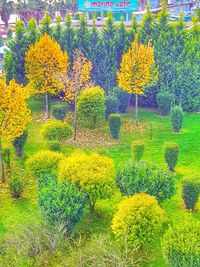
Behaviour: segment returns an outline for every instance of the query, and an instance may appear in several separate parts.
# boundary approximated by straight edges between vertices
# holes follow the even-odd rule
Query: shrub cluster
[[[173,171],[177,164],[178,160],[179,150],[179,148],[178,144],[171,142],[166,142],[164,145],[164,155],[165,161],[167,164],[170,171]]]
[[[195,267],[200,266],[200,241],[199,243],[200,237],[200,222],[192,223],[185,222],[182,224],[173,226],[168,229],[163,238],[162,244],[163,252],[165,259],[169,266],[178,267]]]
[[[159,111],[161,115],[169,115],[170,113],[171,108],[173,101],[173,95],[168,92],[161,92],[157,94],[157,100]]]
[[[114,139],[118,139],[119,137],[120,130],[121,126],[121,116],[118,114],[110,114],[108,118],[110,132],[111,134]]]
[[[144,153],[145,143],[146,142],[142,141],[139,140],[137,141],[132,142],[131,147],[133,159],[137,161],[140,161]]]
[[[110,114],[113,114],[118,113],[119,109],[119,102],[117,97],[114,94],[108,95],[106,99],[106,120]]]
[[[184,201],[185,205],[187,209],[194,209],[196,204],[197,203],[200,192],[200,179],[196,177],[192,176],[190,177],[186,177],[182,182],[182,197]]]
[[[171,119],[172,127],[174,132],[179,132],[181,130],[183,121],[183,111],[181,107],[180,106],[176,106],[172,108],[171,111]]]
[[[118,87],[114,87],[113,90],[114,95],[118,98],[119,104],[119,112],[122,113],[126,113],[128,108],[130,99],[130,95],[125,91],[121,89]]]
[[[156,197],[159,202],[164,200],[173,196],[174,192],[174,181],[175,183],[174,177],[172,173],[166,170],[162,170],[152,163],[148,163],[141,161],[139,162],[129,161],[117,172],[117,183],[123,195],[133,195],[137,193],[144,192],[148,193],[148,194]]]
[[[49,150],[59,152],[61,151],[61,145],[59,141],[50,141],[49,140],[48,145]]]
[[[165,219],[165,215],[163,210],[159,206],[155,197],[146,194],[142,193],[129,197],[124,198],[118,206],[118,210],[114,216],[112,223],[112,228],[113,232],[118,240],[122,242],[126,241],[130,245],[144,245],[152,241],[161,228]]]
[[[57,104],[52,106],[51,107],[51,115],[57,120],[59,120],[63,121],[67,113],[67,106],[65,105]]]

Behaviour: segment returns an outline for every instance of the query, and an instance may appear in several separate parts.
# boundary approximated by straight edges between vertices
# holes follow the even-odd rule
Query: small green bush
[[[200,266],[200,222],[184,222],[184,223],[170,227],[165,234],[162,241],[162,247],[164,256],[166,261],[169,266],[178,267],[195,267]]]
[[[197,203],[200,192],[200,177],[199,179],[196,177],[186,177],[182,182],[182,197],[184,201],[185,205],[187,209],[194,209],[196,204]]]
[[[129,105],[130,100],[130,96],[127,92],[123,90],[118,87],[114,87],[113,90],[114,95],[118,98],[119,104],[119,112],[122,113],[126,113]]]
[[[110,132],[111,134],[114,139],[118,139],[119,137],[120,130],[121,126],[121,116],[118,114],[110,114],[108,118]]]
[[[141,192],[145,192],[150,195],[155,196],[159,202],[160,202],[173,196],[174,192],[175,192],[174,187],[175,180],[173,174],[167,170],[163,170],[159,168],[155,165],[151,163],[147,163],[142,161],[138,162],[132,161],[130,160],[118,171],[117,176],[117,183],[123,195],[133,195]]]
[[[60,152],[61,150],[61,146],[60,142],[56,141],[50,141],[49,143],[48,141],[48,146],[49,150],[57,152]]]
[[[164,145],[164,155],[165,161],[167,164],[170,171],[174,171],[175,166],[176,167],[178,160],[179,151],[179,147],[178,144],[171,142],[166,142]]]
[[[87,199],[86,195],[81,191],[73,184],[70,184],[66,182],[62,183],[58,182],[56,178],[52,176],[42,176],[39,180],[39,192],[38,196],[39,202],[39,206],[42,212],[51,224],[56,224],[60,222],[64,223],[68,232],[71,232],[74,226],[81,218],[84,212]]]
[[[92,87],[84,89],[81,93],[78,98],[77,108],[77,112],[82,122],[86,126],[94,128],[96,127],[98,122],[103,120],[105,117],[105,97],[104,90],[97,86],[96,87]]]
[[[37,178],[41,176],[39,175],[46,174],[53,174],[57,173],[58,167],[59,162],[66,157],[60,153],[51,151],[40,151],[28,159],[26,163],[27,170],[31,173],[30,174]]]
[[[138,141],[140,140],[132,142],[131,146],[133,159],[137,161],[140,161],[144,153],[145,143],[144,141]]]
[[[16,154],[17,157],[21,157],[23,154],[23,150],[26,142],[27,140],[28,134],[27,130],[26,132],[25,130],[21,136],[14,139],[13,143],[12,143],[15,148]]]
[[[119,109],[119,102],[117,97],[113,95],[108,95],[106,99],[106,117],[107,119],[110,114],[118,113]]]
[[[179,132],[182,127],[183,117],[183,111],[181,107],[180,106],[176,106],[172,108],[171,111],[171,121],[173,129],[173,131],[178,132]]]
[[[3,163],[5,163],[7,170],[10,171],[11,167],[11,152],[9,148],[5,148],[3,151],[2,158],[3,156]]]
[[[51,108],[51,114],[56,120],[60,120],[63,121],[67,113],[67,107],[66,105],[56,104],[57,105],[53,105]]]
[[[24,188],[24,183],[20,178],[16,177],[9,179],[8,182],[9,187],[11,194],[13,198],[19,198],[23,192]]]
[[[157,94],[157,100],[159,111],[161,115],[169,115],[170,113],[171,108],[173,101],[173,95],[168,92],[161,92]]]
[[[69,125],[66,123],[59,121],[50,121],[46,123],[45,123],[42,130],[45,139],[46,139],[49,141],[56,141],[63,142],[72,137],[73,133],[73,128]]]
[[[118,241],[123,243],[125,239],[129,246],[139,245],[137,246],[143,246],[153,241],[157,235],[161,228],[165,220],[165,214],[163,210],[159,206],[155,197],[142,193],[140,194],[137,194],[133,196],[124,198],[118,206],[118,210],[114,216],[112,223],[112,229],[115,236]]]

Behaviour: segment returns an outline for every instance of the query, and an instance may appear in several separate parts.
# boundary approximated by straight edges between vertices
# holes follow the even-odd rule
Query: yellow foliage
[[[29,87],[30,92],[35,93],[41,93],[41,94],[49,92],[49,93],[54,94],[62,89],[63,89],[63,84],[60,80],[59,77],[63,75],[67,70],[69,63],[68,56],[66,52],[62,52],[60,45],[56,42],[49,36],[45,32],[45,34],[41,36],[38,42],[30,46],[29,50],[26,54],[25,60],[26,62],[26,75],[29,80],[28,89]]]
[[[27,99],[28,95],[25,89],[21,86],[17,84],[14,80],[10,81],[9,85],[7,87],[4,80],[0,78],[0,140],[6,139],[5,140],[11,141],[17,137],[21,136],[27,124],[30,120],[30,111],[25,100]]]
[[[118,206],[118,210],[115,215],[112,222],[112,229],[115,235],[118,240],[123,242],[125,239],[129,245],[142,245],[153,240],[159,230],[162,226],[165,219],[165,214],[163,210],[159,206],[157,201],[155,197],[148,195],[144,193],[140,193],[133,196],[124,198]]]
[[[117,73],[118,85],[126,91],[131,94],[136,93],[134,94],[142,95],[145,87],[154,80],[155,82],[157,79],[157,68],[155,67],[154,54],[154,50],[150,43],[147,45],[145,45],[138,43],[138,37],[136,34],[134,41],[128,51],[128,52],[123,55],[121,64],[120,69]]]

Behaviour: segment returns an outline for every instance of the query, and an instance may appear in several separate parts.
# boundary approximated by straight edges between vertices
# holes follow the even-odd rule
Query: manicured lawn
[[[161,117],[156,111],[140,110],[140,124],[138,128],[134,126],[134,114],[132,110],[127,114],[123,115],[123,123],[120,140],[114,143],[108,135],[108,128],[106,123],[94,131],[90,131],[90,134],[87,139],[87,133],[82,135],[77,145],[86,151],[95,150],[111,157],[115,162],[117,170],[123,162],[129,159],[131,154],[130,145],[133,140],[145,140],[146,144],[144,156],[144,159],[156,163],[166,168],[163,158],[163,145],[165,141],[172,141],[178,143],[180,147],[180,155],[178,164],[176,168],[176,183],[177,193],[173,198],[163,202],[162,206],[166,211],[167,216],[169,223],[177,223],[186,220],[200,220],[200,213],[199,209],[193,213],[186,211],[183,207],[183,203],[181,196],[180,182],[182,177],[189,174],[200,172],[200,129],[200,114],[185,114],[182,133],[172,133],[169,117]],[[2,237],[11,230],[16,231],[19,229],[20,225],[41,218],[37,206],[37,182],[33,179],[28,178],[28,185],[22,199],[16,200],[11,199],[9,192],[6,186],[0,188],[0,236]],[[92,221],[87,214],[76,227],[75,235],[81,233],[89,239],[92,234],[100,234],[109,232],[112,217],[117,205],[121,198],[120,192],[116,192],[112,199],[107,200],[103,200],[97,203],[97,216]],[[23,166],[26,159],[38,151],[43,149],[47,149],[47,144],[42,135],[41,130],[42,114],[33,113],[34,118],[29,127],[29,134],[27,143],[25,147],[25,157],[21,159],[12,158],[12,164]],[[152,245],[152,251],[146,262],[141,266],[152,266],[160,267],[165,266],[161,250],[160,240],[159,236],[156,243]],[[76,144],[72,143],[63,145],[63,153],[68,155],[76,148]],[[102,138],[101,142],[95,145],[95,137]],[[32,110],[42,110],[38,107],[32,106]],[[200,209],[200,202],[198,206]]]

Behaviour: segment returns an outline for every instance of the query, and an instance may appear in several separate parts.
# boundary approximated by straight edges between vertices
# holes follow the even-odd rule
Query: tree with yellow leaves
[[[30,119],[30,111],[27,105],[26,100],[28,97],[26,90],[19,85],[12,79],[7,87],[3,79],[0,79],[0,173],[2,182],[5,182],[5,178],[3,162],[2,157],[2,141],[13,141],[16,137],[20,137],[23,133],[26,126]]]
[[[92,63],[85,57],[84,56],[82,52],[78,50],[75,51],[74,61],[71,68],[70,68],[68,73],[62,77],[61,78],[65,85],[63,92],[65,94],[62,97],[65,101],[70,102],[74,104],[74,140],[76,140],[77,132],[77,98],[80,93],[88,84],[90,80],[90,75],[92,68]]]
[[[144,93],[145,87],[157,81],[157,69],[155,65],[154,54],[154,50],[150,43],[144,45],[138,42],[138,35],[136,35],[134,40],[131,46],[127,52],[123,55],[121,64],[120,69],[117,73],[118,85],[130,94],[135,94],[135,107],[136,125],[138,125],[138,95],[143,95]]]
[[[28,89],[29,87],[30,92],[35,93],[45,94],[46,102],[46,118],[48,119],[49,115],[48,94],[55,94],[63,89],[63,84],[58,77],[64,74],[67,70],[69,63],[68,56],[66,52],[62,52],[60,45],[53,40],[49,35],[45,33],[46,34],[42,35],[38,42],[30,46],[30,48],[26,55],[25,59],[26,63],[25,68],[26,66],[26,75],[29,80]]]

